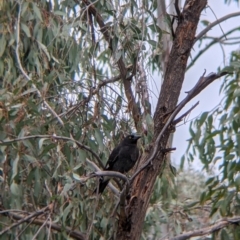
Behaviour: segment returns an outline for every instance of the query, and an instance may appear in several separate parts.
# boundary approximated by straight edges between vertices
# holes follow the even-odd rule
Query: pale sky
[[[195,64],[186,74],[184,83],[179,101],[187,95],[183,92],[190,90],[194,85],[199,78],[203,73],[206,68],[206,74],[212,72],[217,72],[217,69],[219,66],[224,67],[224,61],[228,63],[231,51],[235,50],[240,49],[240,44],[236,45],[224,45],[225,55],[225,60],[221,49],[220,44],[216,44],[207,51],[207,52],[203,54]],[[221,85],[224,78],[220,78],[222,79],[217,80],[205,89],[203,92],[193,99],[181,113],[186,111],[198,101],[200,101],[199,105],[193,110],[188,119],[191,119],[206,111],[210,111],[211,110],[218,105],[223,96],[219,96],[219,89]],[[172,160],[174,165],[178,166],[180,162],[180,159],[185,152],[188,144],[186,140],[190,137],[189,130],[189,122],[177,128],[174,136],[173,147],[176,147],[177,149],[172,155]],[[240,11],[237,4],[233,2],[229,5],[224,4],[224,0],[209,0],[207,4],[211,7],[218,19],[230,13]],[[235,17],[233,18],[221,23],[221,25],[223,32],[227,32],[235,26],[239,26],[240,21],[240,17]],[[201,19],[203,20],[207,20],[211,22],[217,20],[212,12],[209,8],[203,12]],[[216,26],[206,35],[215,37],[223,35],[223,34],[219,26]],[[193,163],[193,167],[199,170],[202,168],[202,164],[198,161]],[[198,43],[196,43],[191,53],[193,57],[195,53],[199,52]],[[198,33],[205,28],[201,23],[198,29]],[[240,36],[239,33],[234,36]],[[204,44],[201,46],[205,46],[205,42]]]

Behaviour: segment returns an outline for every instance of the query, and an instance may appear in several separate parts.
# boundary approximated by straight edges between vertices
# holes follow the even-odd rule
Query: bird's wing
[[[128,146],[122,146],[119,152],[119,155],[121,159],[124,158],[128,158],[128,160],[130,156],[130,160],[135,161],[133,162],[137,161],[139,154],[138,148],[134,146],[135,147],[130,146],[126,145]]]
[[[121,145],[120,145],[116,147],[115,147],[111,153],[106,164],[104,169],[107,170],[111,170],[114,163],[115,162],[117,161],[121,147]]]
[[[139,157],[139,149],[136,147],[134,151],[133,151],[131,155],[131,159],[134,161],[137,161]]]

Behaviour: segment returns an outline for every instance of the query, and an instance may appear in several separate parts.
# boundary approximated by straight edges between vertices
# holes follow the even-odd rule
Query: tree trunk
[[[154,123],[155,127],[154,138],[155,140],[164,126],[169,113],[176,107],[184,78],[188,58],[192,47],[194,43],[195,34],[201,12],[207,4],[207,0],[186,0],[183,11],[179,17],[176,31],[165,74],[154,118]],[[150,166],[143,170],[135,179],[133,183],[131,197],[127,210],[127,219],[120,219],[117,234],[117,240],[140,240],[143,224],[155,181],[157,176],[161,173],[165,155],[161,150],[162,149],[166,148],[167,143],[171,130],[167,129],[161,141],[158,154]],[[151,149],[150,152],[141,158],[141,165],[148,159],[151,154]]]

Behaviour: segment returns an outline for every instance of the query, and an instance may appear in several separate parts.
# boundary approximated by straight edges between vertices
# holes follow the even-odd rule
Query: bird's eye
[[[130,134],[129,139],[133,139],[134,137],[135,136],[131,135]]]

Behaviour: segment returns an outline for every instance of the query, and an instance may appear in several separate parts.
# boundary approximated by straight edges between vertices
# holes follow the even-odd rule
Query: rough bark
[[[162,87],[154,117],[154,121],[155,127],[154,132],[155,140],[163,128],[169,113],[173,111],[177,104],[184,78],[188,58],[194,42],[196,30],[199,20],[200,15],[207,3],[207,0],[186,0],[184,8],[179,19],[178,26],[176,30],[175,37],[170,54]],[[169,128],[165,133],[162,139],[157,156],[152,162],[152,165],[142,171],[135,179],[132,185],[132,191],[130,200],[126,212],[127,218],[120,220],[116,239],[121,240],[136,240],[140,239],[143,224],[146,212],[152,192],[156,177],[161,173],[164,160],[164,153],[160,151],[166,147],[170,132]],[[146,161],[151,153],[151,151],[140,160],[142,164]]]

